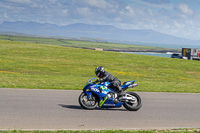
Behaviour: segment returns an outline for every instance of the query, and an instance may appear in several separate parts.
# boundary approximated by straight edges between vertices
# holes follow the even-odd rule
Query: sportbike
[[[79,104],[85,109],[94,109],[98,107],[103,108],[117,107],[121,107],[122,105],[128,110],[132,111],[136,111],[140,109],[142,105],[141,99],[139,95],[134,92],[125,92],[124,93],[122,96],[118,96],[116,90],[110,87],[110,82],[104,82],[97,84],[94,82],[91,81],[97,78],[92,78],[91,80],[90,78],[83,88],[83,92],[80,94],[79,99]],[[135,87],[138,85],[134,82],[136,81],[127,81],[126,83],[125,81],[121,87],[123,91],[127,90],[126,89]]]

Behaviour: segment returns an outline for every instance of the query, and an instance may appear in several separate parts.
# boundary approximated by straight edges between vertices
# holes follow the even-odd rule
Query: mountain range
[[[120,29],[110,25],[94,25],[79,23],[72,24],[64,26],[60,26],[53,24],[45,23],[41,23],[30,21],[31,22],[18,21],[14,22],[4,21],[0,26],[0,33],[22,33],[32,35],[50,36],[65,37],[84,37],[100,39],[106,40],[108,42],[127,42],[144,43],[148,43],[152,44],[152,43],[165,45],[166,44],[175,44],[185,46],[189,45],[199,46],[200,42],[200,40],[193,40],[182,38],[176,37],[151,30],[145,29],[140,30],[126,29]]]

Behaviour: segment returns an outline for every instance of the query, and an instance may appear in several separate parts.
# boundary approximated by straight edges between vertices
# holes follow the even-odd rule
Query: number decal
[[[100,88],[103,90],[107,90],[107,87],[101,86]]]

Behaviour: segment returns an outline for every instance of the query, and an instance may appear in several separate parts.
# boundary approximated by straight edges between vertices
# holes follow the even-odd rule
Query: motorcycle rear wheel
[[[96,108],[98,105],[98,100],[96,96],[95,95],[91,95],[89,99],[87,95],[87,94],[83,92],[82,92],[80,96],[79,97],[79,104],[80,104],[82,108],[91,110]]]
[[[142,105],[142,103],[141,99],[139,95],[133,92],[126,92],[131,95],[137,99],[136,101],[138,101],[136,103],[132,103],[127,101],[126,103],[125,101],[123,105],[127,110],[132,111],[136,111],[140,109]]]

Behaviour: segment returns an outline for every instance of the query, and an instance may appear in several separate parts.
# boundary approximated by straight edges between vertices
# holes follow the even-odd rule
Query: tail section
[[[123,90],[127,90],[125,89],[136,87],[137,85],[138,84],[134,83],[136,81],[126,81],[126,83],[125,81],[121,87]]]

